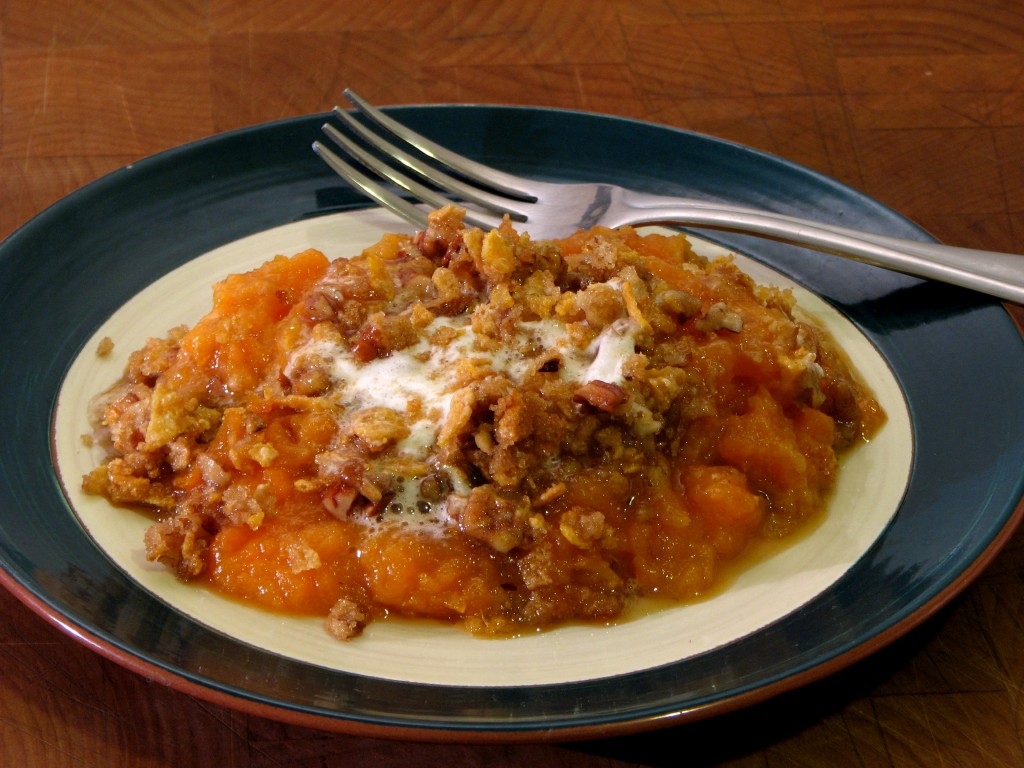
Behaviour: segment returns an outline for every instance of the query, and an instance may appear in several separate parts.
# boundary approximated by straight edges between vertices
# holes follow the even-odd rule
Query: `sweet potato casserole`
[[[756,286],[728,260],[709,261],[695,254],[685,236],[594,229],[557,241],[533,241],[507,223],[493,232],[464,227],[459,208],[434,211],[427,228],[414,236],[388,235],[357,257],[332,260],[312,249],[218,283],[211,312],[190,329],[177,329],[132,354],[123,378],[96,401],[94,420],[108,459],[84,479],[84,489],[118,504],[141,505],[156,514],[144,540],[148,557],[225,594],[284,611],[323,616],[332,635],[350,639],[372,620],[390,614],[452,621],[482,635],[503,636],[573,621],[609,622],[644,595],[684,601],[706,593],[726,566],[758,539],[784,537],[822,512],[835,479],[838,453],[871,435],[885,415],[822,331],[797,318],[789,292]]]

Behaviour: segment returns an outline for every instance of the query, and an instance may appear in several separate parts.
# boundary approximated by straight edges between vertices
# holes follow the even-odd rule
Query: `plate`
[[[93,183],[34,218],[0,246],[0,322],[8,332],[0,348],[7,368],[0,408],[11,439],[0,444],[0,565],[3,583],[37,612],[89,646],[132,669],[202,698],[282,720],[333,730],[422,739],[533,740],[619,734],[705,717],[759,701],[836,671],[908,631],[965,587],[1006,541],[1024,512],[1020,502],[1024,487],[1024,406],[1006,381],[1024,381],[1024,342],[1001,304],[968,292],[765,241],[716,234],[713,240],[747,253],[817,294],[861,331],[894,374],[906,400],[914,450],[906,491],[895,517],[865,554],[819,595],[749,636],[643,669],[578,680],[441,683],[331,668],[240,640],[170,606],[126,573],[88,535],[64,497],[56,472],[50,436],[59,389],[73,361],[113,311],[174,270],[242,238],[366,205],[319,163],[308,147],[326,116],[316,115],[217,136],[147,159]],[[583,113],[517,108],[446,106],[395,109],[400,120],[457,150],[516,172],[552,180],[603,179],[651,191],[744,203],[897,236],[928,239],[914,224],[848,187],[783,160],[711,138],[653,125]]]
[[[229,637],[298,661],[376,678],[434,685],[516,686],[573,683],[635,672],[693,657],[755,632],[794,611],[831,586],[848,571],[884,531],[903,498],[913,452],[910,420],[901,388],[888,365],[868,339],[834,309],[778,272],[737,254],[735,263],[760,283],[792,289],[802,311],[838,342],[857,370],[870,381],[888,419],[871,441],[846,455],[827,517],[806,531],[749,564],[711,598],[663,610],[635,609],[632,616],[608,626],[568,625],[490,643],[435,621],[374,621],[359,638],[341,644],[324,631],[322,617],[283,620],[281,616],[179,581],[169,569],[146,561],[142,541],[151,519],[133,510],[113,508],[104,498],[82,492],[80,479],[103,461],[103,449],[85,445],[80,436],[92,433],[90,400],[117,380],[132,353],[159,329],[193,325],[210,309],[212,283],[232,273],[248,271],[280,254],[292,254],[316,247],[334,258],[355,255],[390,231],[405,228],[388,212],[377,208],[306,219],[243,238],[198,257],[155,281],[115,311],[90,339],[71,366],[59,392],[54,421],[54,460],[71,507],[96,544],[133,580],[179,612]],[[696,250],[709,258],[725,255],[723,248],[692,236]],[[112,352],[95,354],[102,340],[117,340]]]

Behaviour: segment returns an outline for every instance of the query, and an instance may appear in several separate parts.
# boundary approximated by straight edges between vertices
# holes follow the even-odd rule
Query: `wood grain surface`
[[[59,198],[96,178],[145,156],[211,134],[274,119],[329,110],[347,85],[377,104],[462,102],[520,104],[590,110],[694,129],[778,154],[849,183],[907,215],[947,242],[1024,253],[1024,7],[1019,0],[552,0],[364,0],[360,2],[313,0],[0,0],[0,239]],[[41,619],[6,592],[0,596],[0,766],[211,766],[235,768],[361,765],[458,766],[564,765],[887,766],[1024,766],[1024,533],[1019,533],[977,581],[940,613],[888,648],[832,678],[733,715],[642,735],[577,744],[494,746],[412,744],[329,734],[238,713],[165,688],[107,661]]]

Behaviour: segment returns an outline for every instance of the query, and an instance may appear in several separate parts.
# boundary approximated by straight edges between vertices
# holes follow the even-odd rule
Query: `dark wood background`
[[[349,85],[377,104],[460,102],[526,104],[598,111],[692,129],[771,151],[852,184],[907,215],[947,242],[1024,253],[1024,6],[1017,0],[520,0],[364,0],[358,3],[317,0],[0,0],[0,238],[72,190],[139,158],[211,134],[274,119],[329,110]],[[1024,766],[1024,534],[1018,534],[978,580],[938,615],[882,652],[823,682],[733,715],[644,735],[578,744],[493,746],[409,744],[319,732],[221,708],[153,683],[96,655],[39,618],[6,592],[0,596],[0,764],[15,766],[273,766],[394,765],[503,766],[522,765],[606,766],[664,764],[747,766]]]

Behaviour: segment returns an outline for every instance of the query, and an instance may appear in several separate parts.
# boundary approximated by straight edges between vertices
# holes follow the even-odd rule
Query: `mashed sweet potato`
[[[610,621],[645,594],[684,600],[707,593],[722,570],[758,539],[785,537],[822,511],[835,481],[838,453],[871,435],[885,415],[821,331],[797,319],[789,293],[757,286],[727,260],[708,262],[694,253],[685,237],[595,229],[558,241],[534,241],[508,224],[489,232],[463,227],[461,210],[451,207],[433,213],[428,228],[415,236],[389,235],[354,258],[330,261],[316,250],[280,258],[215,286],[212,310],[191,329],[179,328],[132,354],[123,378],[97,402],[95,422],[110,456],[82,481],[86,491],[152,510],[156,519],[145,536],[146,553],[184,578],[271,609],[324,616],[328,630],[340,638],[354,637],[371,620],[390,614],[452,621],[482,635],[507,635],[573,621]]]

